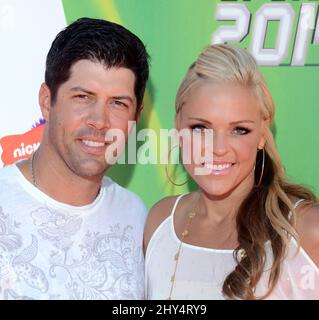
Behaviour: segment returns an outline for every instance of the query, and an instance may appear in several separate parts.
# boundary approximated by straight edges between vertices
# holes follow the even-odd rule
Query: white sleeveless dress
[[[234,270],[236,263],[233,257],[233,250],[229,249],[224,250],[205,248],[183,243],[181,249],[179,261],[175,277],[175,282],[172,294],[172,300],[190,300],[225,299],[222,293],[222,285],[227,275]],[[171,277],[174,273],[175,263],[174,256],[177,252],[180,242],[176,234],[174,226],[174,212],[179,201],[183,195],[180,195],[177,199],[170,215],[161,223],[152,236],[149,242],[145,258],[145,285],[146,299],[155,300],[168,299],[171,287]],[[282,263],[279,281],[267,299],[319,299],[319,269],[302,247],[298,250],[297,242],[291,238],[287,255]],[[256,288],[255,294],[260,297],[267,292],[269,275],[273,260],[270,240],[264,244],[266,248],[266,260],[264,272]],[[300,200],[295,204],[295,208],[299,204]]]

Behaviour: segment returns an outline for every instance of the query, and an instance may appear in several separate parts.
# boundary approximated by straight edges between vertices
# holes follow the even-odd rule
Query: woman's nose
[[[227,153],[228,149],[227,137],[225,137],[225,135],[221,133],[217,133],[215,130],[214,135],[213,152],[215,156],[222,156]]]

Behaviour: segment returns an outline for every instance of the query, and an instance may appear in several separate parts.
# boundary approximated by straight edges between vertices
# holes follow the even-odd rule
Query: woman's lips
[[[204,163],[204,167],[208,169],[210,173],[210,174],[218,176],[220,175],[224,175],[228,174],[234,164],[235,163],[227,162],[215,162],[213,163]]]

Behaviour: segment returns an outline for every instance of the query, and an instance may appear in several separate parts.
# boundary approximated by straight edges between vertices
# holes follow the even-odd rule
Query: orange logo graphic
[[[28,158],[39,146],[42,139],[43,129],[45,126],[41,125],[37,127],[30,130],[23,134],[6,136],[0,139],[0,145],[2,149],[2,153],[1,158],[4,166],[11,164],[21,159]]]

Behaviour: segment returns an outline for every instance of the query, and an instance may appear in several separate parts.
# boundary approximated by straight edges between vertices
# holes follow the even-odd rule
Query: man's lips
[[[105,137],[105,135],[83,135],[76,137],[76,140],[79,140],[89,146],[93,146],[92,147],[104,144],[108,144],[108,142]]]
[[[105,141],[105,139],[96,138],[88,137],[83,137],[76,140],[79,141],[81,148],[83,151],[89,154],[98,155],[104,154],[107,146],[109,143]]]
[[[81,139],[81,142],[87,146],[90,147],[102,147],[106,145],[106,142],[104,141],[100,141],[88,139]]]

